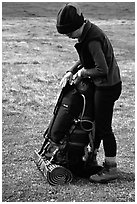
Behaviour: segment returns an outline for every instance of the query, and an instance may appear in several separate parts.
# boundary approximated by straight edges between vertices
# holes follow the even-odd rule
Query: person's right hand
[[[62,88],[65,87],[65,86],[68,80],[71,85],[73,78],[73,76],[72,71],[71,73],[70,71],[66,73],[62,79],[60,83],[60,85]]]

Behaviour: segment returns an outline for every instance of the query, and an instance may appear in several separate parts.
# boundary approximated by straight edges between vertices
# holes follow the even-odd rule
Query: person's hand
[[[68,80],[71,85],[73,79],[73,75],[72,72],[67,72],[62,79],[60,83],[60,85],[62,88],[65,87],[65,86]]]
[[[84,68],[80,69],[73,77],[73,79],[77,85],[79,82],[80,82],[83,77],[85,77],[85,75],[86,69]]]
[[[86,69],[84,67],[77,72],[77,77],[81,78],[84,77],[85,77],[86,73]]]

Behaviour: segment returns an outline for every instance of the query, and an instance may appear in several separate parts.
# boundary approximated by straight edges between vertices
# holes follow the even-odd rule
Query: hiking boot
[[[103,163],[103,167],[102,170],[97,173],[98,174],[91,175],[89,180],[92,182],[97,183],[106,183],[117,178],[118,174],[117,176],[117,165],[116,163],[111,165],[109,163],[109,165],[105,163]]]

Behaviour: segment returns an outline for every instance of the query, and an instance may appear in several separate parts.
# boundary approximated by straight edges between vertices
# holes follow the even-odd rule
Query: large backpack
[[[47,129],[44,134],[44,141],[40,151],[37,153],[46,161],[47,159],[50,163],[60,165],[70,170],[73,174],[77,176],[88,177],[98,169],[92,169],[92,160],[94,148],[94,132],[95,128],[94,117],[94,108],[93,104],[94,86],[90,79],[86,78],[75,84],[71,85],[68,82],[62,90],[55,107],[51,121]]]

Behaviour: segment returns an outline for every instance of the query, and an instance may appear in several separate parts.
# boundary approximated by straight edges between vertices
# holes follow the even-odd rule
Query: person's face
[[[81,34],[81,33],[80,29],[78,29],[73,32],[65,34],[67,36],[70,38],[75,39],[76,38],[80,38]]]

